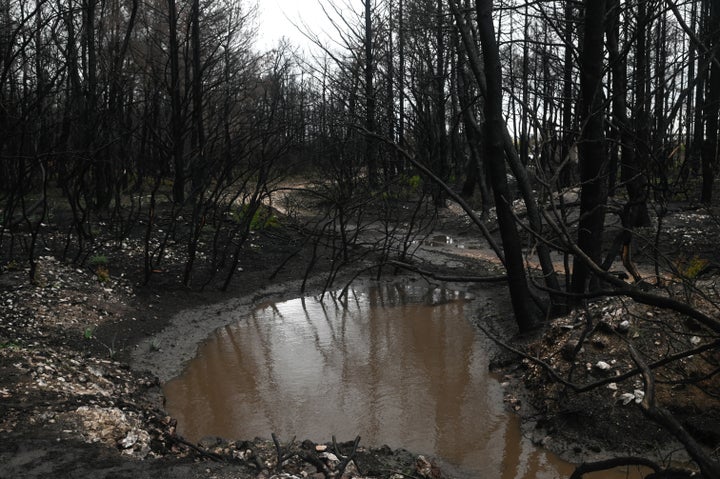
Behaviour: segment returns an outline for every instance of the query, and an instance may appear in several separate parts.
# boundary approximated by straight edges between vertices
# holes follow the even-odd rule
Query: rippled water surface
[[[335,435],[340,440],[350,440],[360,434],[364,445],[390,445],[433,455],[472,476],[507,478],[542,478],[569,477],[572,467],[533,445],[521,436],[516,418],[504,412],[502,387],[488,372],[488,342],[478,335],[466,318],[469,302],[461,293],[415,286],[392,284],[351,291],[345,299],[330,295],[259,305],[252,314],[216,331],[201,347],[182,375],[164,385],[168,411],[178,419],[179,432],[192,441],[211,434],[231,439],[269,437],[273,431],[286,440],[293,436],[325,442]]]

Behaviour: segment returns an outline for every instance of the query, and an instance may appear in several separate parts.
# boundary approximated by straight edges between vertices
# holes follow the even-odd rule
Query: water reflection
[[[287,439],[293,436],[326,442],[333,434],[345,441],[361,434],[363,444],[399,447],[430,453],[458,467],[486,477],[525,478],[569,477],[572,467],[533,447],[529,441],[520,437],[518,422],[503,411],[503,392],[497,381],[488,376],[488,347],[465,318],[466,301],[461,293],[440,289],[430,289],[394,284],[353,291],[341,300],[334,295],[259,305],[251,315],[217,331],[199,349],[198,354],[180,377],[166,384],[167,409],[178,419],[180,433],[194,442],[207,435],[235,438],[268,437],[272,431]]]

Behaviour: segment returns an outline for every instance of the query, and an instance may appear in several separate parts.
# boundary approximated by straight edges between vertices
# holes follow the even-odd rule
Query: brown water
[[[179,432],[192,441],[212,434],[231,439],[269,437],[273,431],[286,441],[293,436],[326,442],[334,435],[340,440],[349,440],[360,434],[363,445],[387,445],[430,454],[471,476],[516,479],[570,477],[573,467],[537,447],[521,436],[517,419],[504,411],[502,386],[488,372],[488,343],[478,335],[466,318],[469,303],[461,293],[401,285],[387,285],[352,292],[343,301],[332,295],[259,305],[251,315],[217,331],[199,348],[197,358],[190,362],[184,373],[164,386],[167,410],[178,419]],[[604,475],[593,477],[640,477]]]

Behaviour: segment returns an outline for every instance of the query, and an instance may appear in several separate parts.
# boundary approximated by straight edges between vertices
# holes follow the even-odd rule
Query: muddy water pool
[[[570,477],[573,467],[522,437],[517,418],[504,410],[502,384],[487,371],[491,345],[471,326],[467,315],[473,311],[471,298],[462,293],[408,284],[386,284],[352,290],[341,299],[337,293],[258,305],[252,313],[214,332],[199,348],[196,358],[189,363],[182,375],[164,384],[166,408],[178,421],[179,433],[195,442],[205,436],[218,436],[230,439],[268,437],[272,431],[285,441],[294,436],[325,443],[334,435],[345,442],[360,434],[363,445],[386,445],[432,455],[463,476],[516,479]]]

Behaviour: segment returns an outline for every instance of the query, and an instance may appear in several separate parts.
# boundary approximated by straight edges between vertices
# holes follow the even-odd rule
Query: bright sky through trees
[[[311,43],[298,28],[305,29],[304,24],[312,29],[313,33],[321,35],[323,30],[328,31],[331,27],[320,5],[320,0],[259,0],[259,25],[258,46],[262,49],[267,49],[275,47],[280,39],[284,37],[290,40],[292,44],[305,48],[309,47]]]

